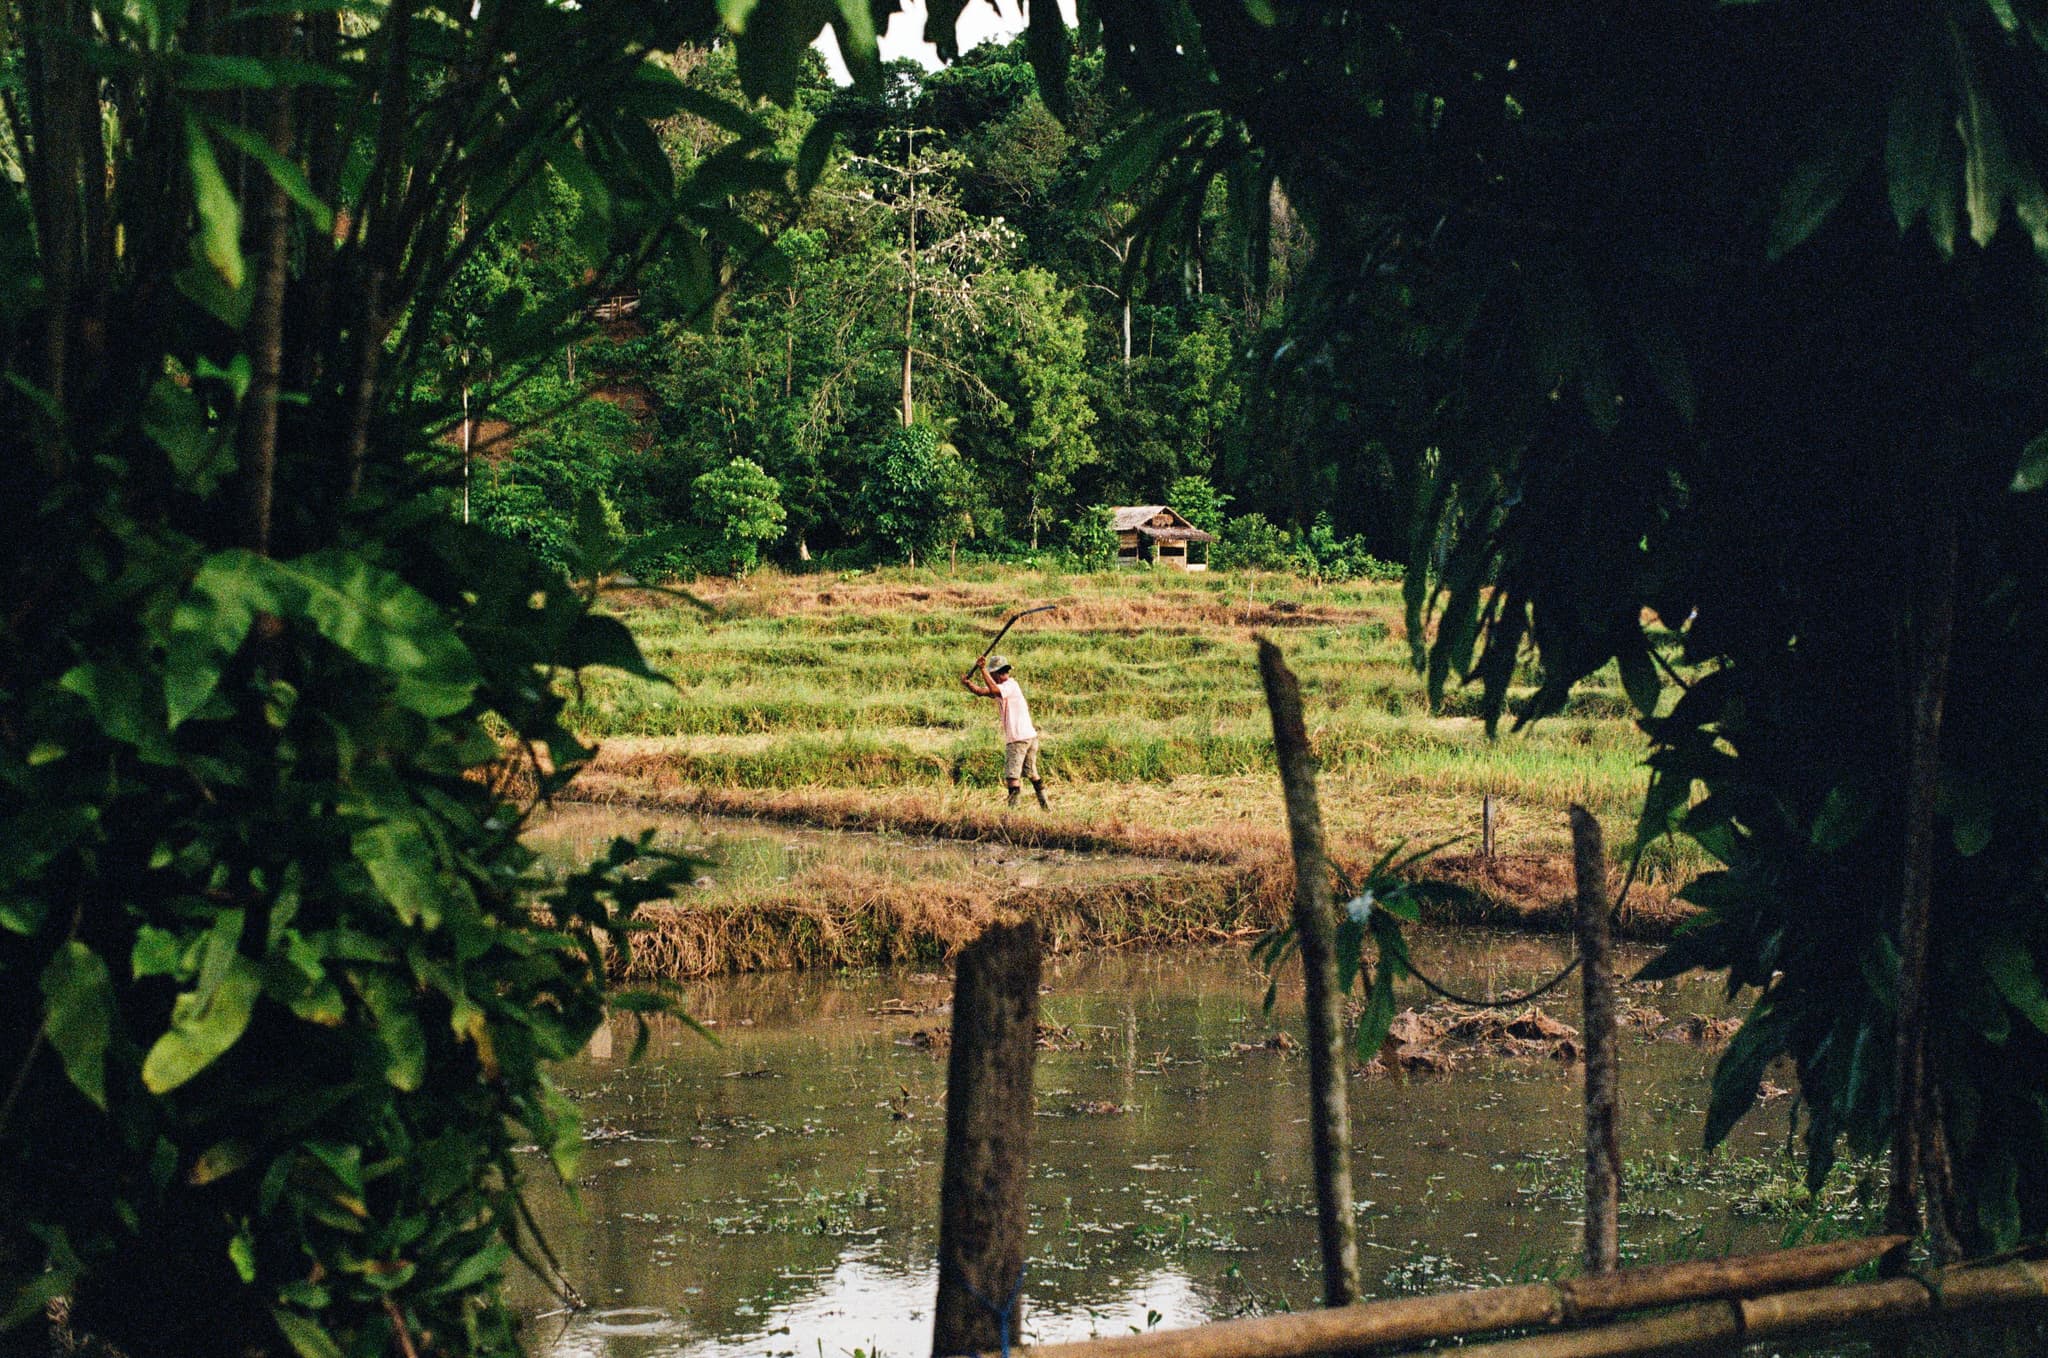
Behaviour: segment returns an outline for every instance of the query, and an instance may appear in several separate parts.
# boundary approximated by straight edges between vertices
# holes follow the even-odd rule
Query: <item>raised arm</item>
[[[996,690],[986,670],[986,656],[978,659],[975,665],[960,679],[963,685],[970,693],[986,698],[996,698]],[[978,674],[981,683],[974,682]]]

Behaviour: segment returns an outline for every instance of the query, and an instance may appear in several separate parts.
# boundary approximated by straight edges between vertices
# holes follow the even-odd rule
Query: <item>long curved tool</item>
[[[1059,605],[1043,605],[1020,611],[1006,620],[1002,627],[969,668],[967,674],[971,676],[982,660],[987,657],[1015,623],[1023,617],[1036,613],[1055,610]]]

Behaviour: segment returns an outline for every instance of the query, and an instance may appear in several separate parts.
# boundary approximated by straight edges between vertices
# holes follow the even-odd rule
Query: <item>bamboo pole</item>
[[[1324,1310],[1232,1320],[1190,1328],[1011,1350],[1017,1358],[1313,1358],[1377,1346],[1420,1343],[1513,1328],[1550,1327],[1604,1318],[1635,1309],[1678,1305],[1817,1285],[1870,1262],[1906,1240],[1902,1236],[1840,1241],[1755,1255],[1665,1265],[1568,1280],[1368,1303]]]
[[[1618,1132],[1617,1024],[1603,837],[1598,820],[1576,803],[1569,810],[1577,884],[1575,926],[1580,956],[1583,999],[1585,1167],[1586,1217],[1584,1231],[1584,1269],[1589,1275],[1612,1271],[1618,1267],[1618,1202],[1621,1167]]]
[[[1640,1358],[1700,1352],[1722,1352],[1734,1345],[1781,1340],[1878,1322],[1897,1322],[1940,1314],[1944,1316],[2048,1302],[2048,1260],[2023,1260],[1980,1267],[1960,1265],[1935,1272],[1928,1280],[1893,1278],[1874,1282],[1805,1289],[1757,1297],[1714,1301],[1642,1320],[1461,1348],[1461,1358]]]
[[[1326,1307],[1345,1307],[1359,1294],[1341,998],[1337,980],[1335,914],[1315,784],[1315,765],[1307,737],[1298,682],[1275,645],[1261,637],[1258,642],[1259,664],[1273,724],[1275,749],[1284,791],[1295,870],[1294,921],[1304,968],[1307,1045],[1311,1090],[1312,1151]]]

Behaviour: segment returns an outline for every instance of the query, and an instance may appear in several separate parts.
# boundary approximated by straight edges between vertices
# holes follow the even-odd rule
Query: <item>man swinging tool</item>
[[[1031,614],[1052,611],[1056,605],[1045,605],[1022,611],[1008,619],[962,679],[963,686],[976,695],[996,700],[1005,746],[1005,775],[1009,807],[1016,807],[1023,777],[1030,778],[1040,808],[1050,810],[1038,764],[1039,743],[1021,687],[1010,676],[1011,665],[1005,657],[991,654],[993,648],[1018,620]]]
[[[1006,657],[985,655],[977,660],[975,668],[962,678],[963,686],[978,696],[996,700],[1005,750],[1005,777],[1008,807],[1017,806],[1023,777],[1031,780],[1039,807],[1050,810],[1039,768],[1039,742],[1021,686],[1010,676],[1011,666]]]

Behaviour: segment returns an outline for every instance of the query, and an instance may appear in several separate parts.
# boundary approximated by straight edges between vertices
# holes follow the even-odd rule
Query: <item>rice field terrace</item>
[[[1607,824],[1615,855],[1625,863],[1644,782],[1645,742],[1612,673],[1587,682],[1560,716],[1488,739],[1472,691],[1453,691],[1435,712],[1412,665],[1398,584],[1318,585],[1278,574],[1060,574],[986,566],[759,577],[699,589],[702,606],[655,592],[624,594],[617,605],[671,687],[606,674],[577,693],[570,720],[603,748],[572,796],[813,825],[1129,854],[1213,865],[1208,878],[1177,876],[1164,914],[1202,937],[1261,928],[1285,909],[1284,820],[1252,638],[1272,636],[1301,679],[1322,775],[1322,808],[1338,862],[1360,867],[1397,842],[1451,843],[1428,871],[1473,887],[1501,916],[1547,922],[1570,891],[1566,807],[1582,802]],[[1051,810],[1005,810],[994,706],[964,691],[958,679],[1011,612],[1046,602],[1059,608],[1026,619],[1003,640],[1040,731]],[[1671,890],[1698,866],[1683,847],[1660,841],[1646,851],[1630,912],[1638,934],[1669,928]],[[804,896],[812,909],[855,894],[870,908],[882,892],[827,875],[759,898]],[[1497,803],[1497,857],[1475,854],[1482,796]]]

